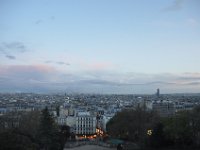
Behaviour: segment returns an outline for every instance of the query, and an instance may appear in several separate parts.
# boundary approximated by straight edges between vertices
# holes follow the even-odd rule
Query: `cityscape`
[[[139,108],[143,109],[148,112],[152,111],[157,113],[160,117],[165,118],[169,118],[175,116],[181,112],[186,111],[191,111],[196,107],[200,106],[200,94],[162,94],[159,88],[152,94],[140,94],[136,95],[132,94],[126,94],[122,95],[118,94],[69,94],[65,93],[55,94],[46,94],[24,93],[0,93],[0,117],[2,121],[1,128],[5,128],[16,127],[20,124],[20,119],[21,113],[27,113],[41,111],[47,108],[52,117],[56,123],[60,126],[65,126],[69,127],[69,135],[68,140],[72,142],[74,138],[77,141],[83,141],[87,140],[92,141],[102,141],[109,136],[107,126],[108,122],[115,116],[120,112],[128,110],[136,110]],[[12,114],[12,119],[3,120],[8,114]],[[65,146],[73,147],[73,144],[66,142]],[[104,143],[104,146],[111,146],[107,143]],[[151,132],[147,134],[151,134],[152,130]]]
[[[169,0],[165,1],[151,0],[39,0],[0,0],[0,150],[192,150],[200,150],[200,144],[200,36],[200,23],[199,0]]]

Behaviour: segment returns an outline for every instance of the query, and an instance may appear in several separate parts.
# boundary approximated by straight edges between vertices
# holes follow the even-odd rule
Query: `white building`
[[[96,116],[89,115],[91,114],[88,112],[80,112],[82,113],[78,113],[76,117],[76,124],[75,133],[78,135],[88,135],[95,134],[96,132]]]

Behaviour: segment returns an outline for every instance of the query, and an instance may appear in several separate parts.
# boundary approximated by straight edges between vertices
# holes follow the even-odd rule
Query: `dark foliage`
[[[60,137],[61,148],[62,147],[61,149],[63,149],[65,144],[67,140],[70,136],[70,127],[65,125],[59,127],[60,129],[59,131],[60,135],[59,134]]]
[[[0,134],[0,149],[3,150],[37,150],[39,147],[39,145],[33,141],[31,137],[22,134],[17,131],[5,131],[1,133]]]
[[[41,116],[40,121],[38,132],[37,138],[39,139],[39,142],[42,148],[44,148],[46,150],[57,150],[61,149],[61,145],[59,141],[59,132],[58,127],[55,123],[53,118],[50,114],[47,108],[45,108],[42,112]]]
[[[53,117],[50,114],[47,108],[40,112],[28,112],[12,114],[8,114],[0,117],[0,149],[3,150],[36,150],[40,149],[51,150],[62,150],[66,141],[69,136],[69,127],[67,126],[63,126],[59,127],[55,122]]]
[[[151,137],[150,135],[148,141],[149,139],[149,142],[150,146],[154,148],[160,148],[164,146],[167,146],[168,144],[165,139],[164,131],[163,128],[164,130],[164,125],[160,122],[156,124],[155,125],[153,128]]]
[[[108,132],[112,137],[116,137],[122,139],[134,142],[138,144],[143,148],[147,147],[150,148],[164,148],[187,149],[189,148],[196,149],[200,148],[200,107],[196,107],[196,108],[190,111],[182,111],[171,117],[165,118],[160,118],[153,112],[148,112],[143,109],[139,108],[135,110],[126,110],[121,112],[116,115],[108,122],[107,126]]]
[[[107,127],[108,133],[113,136],[113,137],[122,139],[139,143],[142,145],[144,144],[147,137],[147,132],[148,130],[153,128],[153,124],[156,123],[157,123],[159,117],[153,112],[148,112],[143,109],[139,108],[135,109],[137,110],[125,110],[121,112],[118,113],[108,122]]]

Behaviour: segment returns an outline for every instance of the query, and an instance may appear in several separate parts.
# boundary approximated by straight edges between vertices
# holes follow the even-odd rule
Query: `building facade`
[[[83,114],[85,115],[78,115],[76,118],[76,126],[75,131],[76,135],[91,135],[96,133],[96,118],[97,117],[93,116],[87,114]]]
[[[157,102],[153,102],[152,107],[152,109],[158,113],[161,117],[167,117],[171,116],[175,114],[175,107],[174,103],[166,101],[155,101]]]

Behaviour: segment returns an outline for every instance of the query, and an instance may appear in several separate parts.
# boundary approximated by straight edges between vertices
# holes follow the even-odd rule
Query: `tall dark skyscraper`
[[[160,89],[158,87],[156,94],[157,97],[161,96],[160,95]]]

